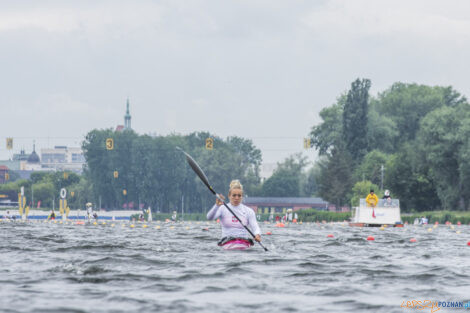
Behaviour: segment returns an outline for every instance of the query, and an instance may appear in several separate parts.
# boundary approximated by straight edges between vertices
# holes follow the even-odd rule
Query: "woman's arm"
[[[247,207],[247,209],[249,209],[251,211],[248,217],[248,225],[252,231],[254,235],[260,235],[261,233],[261,231],[257,221],[256,216],[253,210],[252,209]]]
[[[218,218],[222,215],[222,206],[215,204],[207,214],[207,219],[210,220],[214,220]]]

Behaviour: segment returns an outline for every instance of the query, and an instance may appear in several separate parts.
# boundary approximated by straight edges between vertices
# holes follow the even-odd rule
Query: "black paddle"
[[[255,236],[249,228],[244,225],[240,219],[227,205],[224,201],[214,190],[210,185],[208,179],[205,174],[193,158],[187,153],[180,148],[178,146],[177,149],[184,153],[187,161],[193,170],[208,188],[217,198],[218,199],[223,202],[223,204],[229,211],[229,212],[233,214],[244,228],[250,233],[253,238],[255,238]],[[266,251],[268,251],[268,250],[261,242],[257,241],[260,246]]]

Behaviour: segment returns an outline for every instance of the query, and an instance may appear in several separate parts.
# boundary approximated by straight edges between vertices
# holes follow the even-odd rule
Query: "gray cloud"
[[[286,156],[302,150],[302,140],[314,124],[319,122],[318,112],[335,101],[338,95],[348,89],[350,82],[359,76],[372,79],[374,93],[384,90],[396,81],[415,82],[433,85],[451,85],[466,95],[470,95],[467,74],[469,70],[467,59],[470,42],[470,4],[466,1],[374,1],[370,0],[332,1],[79,1],[20,2],[4,0],[0,6],[0,86],[0,106],[5,117],[0,124],[0,158],[8,157],[3,137],[16,137],[15,142],[29,148],[34,137],[40,146],[77,143],[91,128],[109,128],[122,123],[126,98],[130,97],[134,128],[141,133],[154,132],[161,134],[206,130],[222,136],[237,135],[250,138],[260,147],[267,162],[281,161]]]

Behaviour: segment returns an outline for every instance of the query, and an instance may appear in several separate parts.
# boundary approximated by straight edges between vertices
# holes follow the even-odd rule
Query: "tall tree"
[[[370,79],[357,79],[351,84],[351,88],[348,93],[343,113],[343,125],[342,134],[346,149],[350,154],[354,161],[359,161],[368,152],[368,143],[367,139],[368,131],[368,109],[369,91],[371,84]]]
[[[338,145],[331,150],[331,154],[319,162],[320,169],[320,173],[318,185],[318,193],[323,199],[340,206],[345,205],[349,205],[350,192],[353,184],[352,177],[352,160],[348,152],[343,145]]]

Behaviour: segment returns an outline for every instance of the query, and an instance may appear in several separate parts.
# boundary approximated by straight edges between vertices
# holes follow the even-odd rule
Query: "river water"
[[[263,235],[263,241],[269,252],[256,245],[248,251],[222,251],[216,244],[220,234],[220,227],[217,223],[194,222],[137,224],[132,229],[128,223],[84,225],[37,222],[4,222],[0,223],[0,312],[414,312],[418,309],[402,307],[406,301],[421,300],[467,302],[470,298],[470,231],[470,226],[438,226],[407,226],[403,228],[355,228],[339,224],[291,224],[284,228],[278,228],[271,224],[261,224],[263,233],[270,231],[273,235]],[[441,307],[439,312],[467,311]],[[431,306],[418,312],[433,312]],[[367,236],[374,236],[376,241],[366,241]],[[418,240],[414,243],[410,242],[411,237]]]

